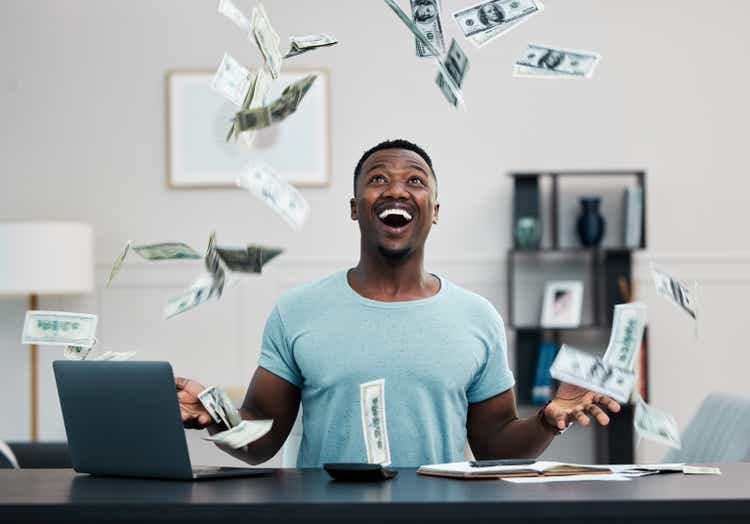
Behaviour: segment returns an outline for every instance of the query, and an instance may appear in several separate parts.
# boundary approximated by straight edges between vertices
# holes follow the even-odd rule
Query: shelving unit
[[[609,336],[614,305],[630,301],[633,293],[632,278],[632,249],[611,242],[599,248],[588,248],[575,245],[565,234],[572,238],[571,231],[562,231],[561,224],[572,217],[562,217],[566,194],[564,180],[575,180],[578,185],[584,182],[587,193],[597,193],[605,185],[612,194],[613,181],[624,181],[619,190],[621,195],[625,187],[635,184],[642,192],[640,250],[646,247],[646,202],[645,171],[609,171],[571,171],[510,173],[514,187],[512,230],[520,217],[537,217],[542,225],[542,245],[533,249],[521,249],[513,235],[513,246],[507,254],[508,308],[508,327],[515,340],[515,363],[518,400],[520,404],[530,404],[539,348],[543,342],[553,342],[558,349],[569,338],[579,336],[595,339],[603,352]],[[564,259],[566,271],[577,270],[589,284],[584,286],[584,302],[588,313],[577,328],[549,328],[539,325],[540,313],[529,323],[528,312],[538,308],[527,308],[526,321],[516,313],[520,300],[532,298],[541,304],[541,290],[535,289],[523,294],[517,290],[520,271],[530,268],[538,273],[545,264],[552,271],[563,265],[559,261]],[[622,413],[612,417],[609,427],[597,429],[596,461],[611,463],[634,463],[632,406],[623,406]],[[641,360],[641,393],[645,400],[648,396],[647,363],[647,334],[645,334]],[[545,278],[540,279],[543,288],[543,280],[563,280],[567,278]],[[621,203],[620,217],[624,216],[625,205]]]

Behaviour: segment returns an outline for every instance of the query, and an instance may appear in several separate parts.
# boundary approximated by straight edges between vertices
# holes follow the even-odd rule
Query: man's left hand
[[[545,408],[544,413],[545,420],[552,426],[564,430],[570,423],[577,422],[583,426],[587,426],[590,422],[589,415],[593,416],[600,425],[608,425],[609,417],[605,411],[605,409],[615,413],[620,411],[620,404],[608,397],[568,383],[562,383],[559,387],[555,396]]]

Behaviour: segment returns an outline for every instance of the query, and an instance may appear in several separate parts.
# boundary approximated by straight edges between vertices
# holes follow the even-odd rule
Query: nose
[[[406,181],[400,180],[392,180],[387,186],[384,191],[382,196],[397,199],[401,198],[404,199],[409,197],[409,193],[407,189]]]

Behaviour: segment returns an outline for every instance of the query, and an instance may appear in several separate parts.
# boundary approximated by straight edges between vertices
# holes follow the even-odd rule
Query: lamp
[[[90,293],[93,288],[93,237],[91,225],[69,222],[10,222],[0,224],[0,296],[19,296],[30,295],[30,310],[38,308],[38,295],[64,295]],[[38,437],[38,408],[37,345],[30,345],[30,367],[31,439],[35,441]]]

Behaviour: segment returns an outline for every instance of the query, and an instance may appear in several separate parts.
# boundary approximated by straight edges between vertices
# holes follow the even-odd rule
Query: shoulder
[[[302,307],[308,308],[313,304],[319,303],[322,299],[329,299],[339,294],[342,287],[341,283],[345,277],[345,271],[339,271],[332,274],[314,281],[297,286],[284,292],[277,301],[277,308],[284,311],[293,310]]]
[[[461,310],[467,315],[482,320],[488,320],[490,319],[502,322],[499,312],[493,304],[486,298],[476,293],[463,288],[441,276],[441,284],[445,287],[444,291],[446,300]]]

